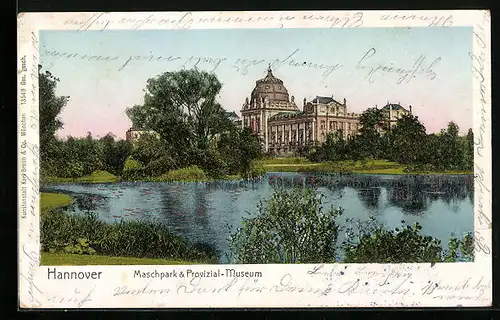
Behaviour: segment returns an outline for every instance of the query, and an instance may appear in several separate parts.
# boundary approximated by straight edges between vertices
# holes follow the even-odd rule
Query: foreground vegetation
[[[96,255],[58,253],[42,252],[41,255],[41,265],[59,266],[96,265],[182,265],[197,264],[190,261],[177,260],[161,259],[136,258],[134,257],[119,257]]]
[[[79,259],[89,264],[93,261],[101,261],[106,258],[75,258],[71,255],[119,257],[119,259],[109,260],[117,262],[125,257],[157,259],[172,261],[182,261],[192,263],[218,263],[218,254],[211,248],[202,244],[190,244],[182,238],[171,233],[166,226],[159,223],[140,221],[123,221],[113,224],[109,224],[99,220],[95,214],[91,212],[84,216],[78,216],[69,214],[59,207],[68,203],[67,196],[42,192],[41,232],[41,243],[42,251],[57,255],[47,256],[58,260],[62,263],[68,259]]]
[[[444,250],[439,239],[421,234],[420,224],[406,225],[403,220],[400,228],[389,230],[372,219],[365,223],[349,220],[345,225],[339,226],[335,219],[343,214],[342,208],[322,208],[323,196],[312,188],[278,189],[268,201],[260,204],[256,215],[244,219],[242,227],[235,230],[228,239],[231,251],[228,258],[235,263],[331,263],[336,262],[359,263],[406,263],[472,261],[474,256],[474,247],[472,233],[467,234],[462,238],[451,238],[448,244],[448,249]],[[345,240],[341,245],[337,245],[338,235],[343,233]]]

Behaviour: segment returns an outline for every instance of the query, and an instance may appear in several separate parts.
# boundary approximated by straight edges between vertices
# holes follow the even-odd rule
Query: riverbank
[[[69,196],[63,194],[42,192],[40,207],[41,218],[40,235],[42,247],[41,257],[42,265],[58,265],[137,264],[212,264],[218,262],[218,254],[213,249],[202,244],[192,244],[185,241],[182,237],[175,235],[164,225],[157,223],[142,221],[124,221],[114,224],[108,224],[98,219],[96,215],[79,216],[67,214],[63,209],[73,201]]]
[[[310,162],[304,158],[276,158],[272,159],[265,159],[258,162],[263,167],[266,172],[307,172],[330,173],[344,173],[367,174],[407,175],[422,174],[473,174],[472,171],[457,170],[435,171],[417,171],[407,170],[407,166],[397,163],[384,160],[352,161],[341,161],[316,163]]]
[[[108,183],[119,182],[120,178],[106,171],[99,170],[92,173],[92,174],[76,178],[68,178],[49,176],[41,177],[41,183],[100,183]]]
[[[399,175],[413,175],[417,174],[444,175],[469,175],[474,173],[472,171],[462,170],[426,171],[422,171],[408,170],[407,166],[402,164],[384,160],[352,161],[342,161],[313,163],[304,158],[272,158],[260,160],[254,162],[255,166],[263,173],[268,172],[290,172],[335,173],[376,174]],[[157,177],[142,177],[135,179],[128,179],[124,180],[117,176],[105,171],[97,171],[87,176],[76,178],[44,177],[41,179],[42,183],[111,183],[121,181],[164,182],[203,182],[231,180],[244,180],[240,175],[227,175],[216,179],[208,177],[203,170],[195,166],[173,170]]]
[[[171,170],[164,174],[157,177],[143,177],[132,179],[123,179],[108,172],[104,171],[97,171],[89,175],[77,178],[67,178],[50,176],[41,178],[41,184],[54,184],[77,183],[112,183],[121,181],[136,182],[199,182],[240,180],[244,179],[239,175],[226,175],[217,179],[210,178],[200,169],[191,167],[181,168],[183,169]]]

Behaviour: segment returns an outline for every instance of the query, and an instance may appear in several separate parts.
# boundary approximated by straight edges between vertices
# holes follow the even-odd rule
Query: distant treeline
[[[411,115],[403,115],[392,128],[388,127],[384,113],[379,109],[368,109],[362,114],[360,119],[361,125],[360,134],[346,139],[341,132],[329,133],[325,142],[320,145],[311,145],[300,151],[312,161],[360,160],[371,159],[384,159],[407,165],[409,171],[465,170],[473,170],[474,148],[474,138],[472,129],[469,129],[466,136],[459,136],[459,126],[453,122],[449,123],[447,128],[442,130],[438,133],[427,134],[425,126],[419,121],[418,117]]]
[[[65,140],[58,139],[55,134],[63,125],[59,118],[60,113],[70,99],[66,96],[56,96],[55,92],[59,79],[47,71],[43,72],[39,67],[40,84],[40,128],[42,175],[49,176],[75,178],[90,174],[98,170],[104,170],[129,180],[141,179],[166,175],[170,170],[186,169],[184,173],[198,176],[206,174],[210,178],[232,175],[238,175],[245,178],[257,176],[262,172],[253,166],[253,160],[261,156],[261,141],[248,129],[243,129],[232,122],[225,111],[215,99],[223,86],[214,74],[196,70],[183,70],[176,72],[166,72],[147,81],[144,103],[127,109],[127,115],[132,121],[134,127],[157,132],[158,136],[144,135],[133,145],[126,141],[118,140],[110,133],[99,139],[93,138],[90,132],[85,138],[69,138]]]

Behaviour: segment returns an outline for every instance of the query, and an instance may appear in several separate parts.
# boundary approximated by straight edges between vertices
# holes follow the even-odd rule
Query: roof
[[[272,72],[271,65],[269,64],[267,71],[267,75],[263,78],[256,81],[256,84],[263,83],[274,83],[283,84],[283,81],[280,79],[275,77]]]
[[[334,102],[335,103],[340,104],[342,103],[340,103],[331,97],[318,96],[312,100],[312,103],[327,104]]]
[[[295,117],[303,115],[303,112],[299,112],[280,112],[276,114],[269,118],[270,121],[275,120],[287,118],[295,118]]]
[[[391,105],[392,106],[392,110],[403,110],[407,111],[406,109],[399,104],[388,104],[381,109],[383,110],[390,110]]]

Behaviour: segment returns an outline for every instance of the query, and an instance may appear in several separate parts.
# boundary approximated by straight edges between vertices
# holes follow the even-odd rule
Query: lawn
[[[405,165],[385,160],[352,161],[348,160],[342,161],[316,163],[308,162],[307,159],[299,160],[302,158],[275,158],[273,159],[266,159],[259,162],[266,172],[331,172],[340,173],[338,172],[365,174],[470,174],[473,172],[467,171],[462,171],[454,170],[430,172],[404,172]]]
[[[40,208],[41,214],[43,214],[59,207],[63,207],[68,205],[72,202],[72,198],[69,196],[64,194],[52,193],[46,193],[42,192],[40,196],[41,196]]]
[[[43,183],[106,183],[115,182],[119,181],[119,177],[116,176],[106,171],[102,171],[98,170],[100,171],[96,171],[89,175],[76,178],[72,178],[50,177],[44,177],[42,180]]]
[[[93,265],[183,265],[202,264],[195,262],[178,260],[158,259],[139,258],[131,257],[119,257],[96,255],[84,255],[61,253],[57,253],[41,252],[41,265],[50,266],[70,266]]]

